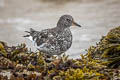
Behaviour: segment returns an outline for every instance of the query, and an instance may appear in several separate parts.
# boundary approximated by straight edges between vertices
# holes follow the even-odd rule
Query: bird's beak
[[[72,26],[76,26],[81,27],[81,25],[80,25],[74,21],[72,22]]]

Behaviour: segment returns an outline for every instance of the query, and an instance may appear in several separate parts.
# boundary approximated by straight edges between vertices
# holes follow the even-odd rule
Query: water
[[[72,1],[62,0],[64,1],[56,0],[41,0],[43,1],[37,0],[0,0],[0,40],[5,41],[10,45],[17,45],[21,43],[26,43],[29,48],[32,48],[32,50],[36,50],[35,49],[33,45],[30,41],[22,37],[25,33],[24,31],[27,30],[29,30],[29,28],[32,28],[36,30],[41,30],[43,29],[55,27],[58,20],[61,15],[68,14],[72,15],[74,17],[75,21],[82,25],[82,28],[76,27],[71,27],[71,30],[73,34],[73,43],[71,47],[66,53],[67,54],[69,54],[71,58],[79,58],[80,53],[84,54],[86,53],[85,49],[89,48],[90,45],[95,45],[96,41],[97,43],[101,37],[101,36],[106,35],[109,30],[115,27],[120,25],[120,11],[119,9],[120,5],[120,1],[118,0],[78,0]]]

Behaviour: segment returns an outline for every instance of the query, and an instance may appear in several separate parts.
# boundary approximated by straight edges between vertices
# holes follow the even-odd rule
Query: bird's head
[[[64,15],[62,16],[61,16],[57,24],[57,27],[67,28],[71,26],[76,26],[81,27],[81,25],[80,25],[74,21],[73,17],[70,15]]]

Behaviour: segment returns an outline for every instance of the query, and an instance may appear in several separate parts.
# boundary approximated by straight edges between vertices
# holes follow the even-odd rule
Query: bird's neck
[[[56,27],[59,31],[63,31],[67,29],[70,29],[70,27],[64,27],[60,26],[62,27],[58,26]]]
[[[59,32],[70,31],[70,28],[69,27],[65,28],[61,27],[55,27],[56,31]]]

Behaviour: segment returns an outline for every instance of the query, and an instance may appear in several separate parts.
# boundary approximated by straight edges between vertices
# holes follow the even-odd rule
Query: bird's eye
[[[68,19],[66,20],[69,22],[72,20]]]

